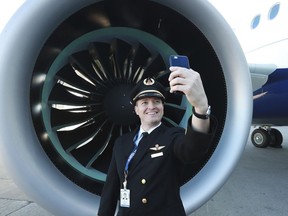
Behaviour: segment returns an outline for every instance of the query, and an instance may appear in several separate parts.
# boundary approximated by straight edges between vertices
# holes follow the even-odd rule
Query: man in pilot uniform
[[[188,123],[187,130],[179,127],[167,127],[161,122],[164,112],[164,103],[166,95],[164,87],[152,78],[147,78],[137,84],[132,91],[131,96],[131,103],[134,105],[135,113],[139,116],[141,124],[135,131],[128,133],[118,138],[115,142],[112,158],[104,187],[102,192],[100,205],[98,213],[99,216],[114,216],[118,200],[119,201],[118,216],[185,216],[185,211],[180,196],[181,179],[183,167],[200,159],[207,153],[215,130],[216,121],[210,117],[210,107],[202,83],[200,76],[195,70],[179,67],[170,67],[171,73],[169,77],[170,92],[182,92],[193,107],[193,114]]]

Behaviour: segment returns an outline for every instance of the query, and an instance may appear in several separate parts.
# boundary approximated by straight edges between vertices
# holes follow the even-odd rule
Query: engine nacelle
[[[1,34],[0,65],[0,117],[2,121],[0,128],[1,155],[12,178],[23,191],[44,208],[56,215],[96,215],[99,204],[101,190],[104,182],[111,155],[114,140],[123,133],[133,129],[137,124],[137,118],[133,115],[128,93],[136,82],[151,75],[164,85],[168,86],[168,56],[175,53],[189,56],[191,68],[200,72],[213,113],[218,119],[218,129],[209,154],[192,169],[183,179],[181,194],[187,214],[191,213],[211,198],[221,187],[227,179],[238,161],[244,148],[250,129],[252,113],[252,88],[248,66],[240,46],[233,32],[222,17],[209,2],[200,0],[189,1],[161,0],[148,1],[116,0],[61,0],[39,1],[27,0],[11,19]],[[180,95],[170,95],[165,106],[165,124],[184,126],[192,112],[186,100]]]

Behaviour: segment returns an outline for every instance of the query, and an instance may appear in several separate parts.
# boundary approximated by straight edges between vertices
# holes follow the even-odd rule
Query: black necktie
[[[138,147],[143,138],[147,137],[148,133],[149,132],[143,132],[142,134],[142,138],[139,140],[138,145]]]

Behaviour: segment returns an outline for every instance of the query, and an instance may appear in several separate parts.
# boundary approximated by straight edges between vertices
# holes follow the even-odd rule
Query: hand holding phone
[[[170,66],[174,66],[183,67],[189,69],[190,69],[189,60],[187,56],[181,55],[171,55],[169,58],[169,60]],[[183,94],[182,92],[178,91],[172,93]]]

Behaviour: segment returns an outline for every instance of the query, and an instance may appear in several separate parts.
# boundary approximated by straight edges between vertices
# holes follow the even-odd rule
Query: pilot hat
[[[130,97],[130,103],[134,105],[135,106],[137,100],[148,97],[156,97],[162,99],[163,103],[165,101],[166,93],[166,91],[163,85],[155,80],[155,79],[148,77],[150,78],[146,78],[143,80],[138,82],[134,88],[132,89]]]

